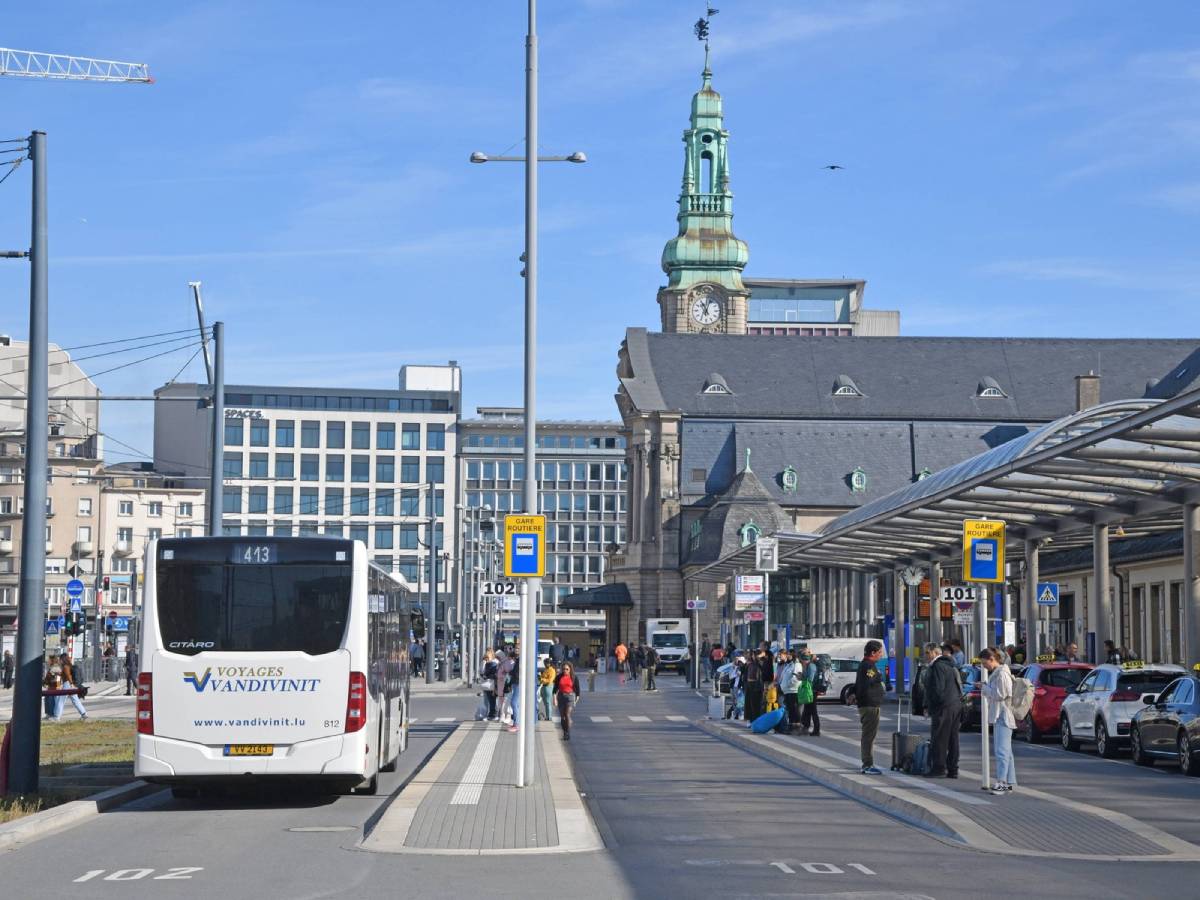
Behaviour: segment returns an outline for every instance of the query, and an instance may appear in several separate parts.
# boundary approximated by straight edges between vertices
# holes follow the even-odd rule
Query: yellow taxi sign
[[[504,573],[506,577],[543,577],[545,572],[547,524],[545,515],[509,514],[504,518]]]
[[[1036,662],[1041,663],[1051,662],[1055,661],[1055,654],[1040,654],[1035,659]]]
[[[1136,659],[1138,660],[1128,660],[1121,663],[1121,668],[1127,670],[1138,669],[1142,669],[1146,667],[1146,664],[1144,660]]]
[[[1005,522],[1000,520],[964,520],[962,540],[963,580],[969,582],[1000,583],[1004,582],[1005,562]]]

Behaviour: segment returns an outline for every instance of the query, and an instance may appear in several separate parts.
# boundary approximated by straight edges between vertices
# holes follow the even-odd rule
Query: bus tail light
[[[349,688],[346,715],[345,732],[350,733],[358,731],[365,725],[367,713],[367,685],[365,673],[351,671],[349,679]]]
[[[152,673],[144,672],[138,674],[137,681],[136,711],[137,733],[150,735],[154,735],[152,692]]]

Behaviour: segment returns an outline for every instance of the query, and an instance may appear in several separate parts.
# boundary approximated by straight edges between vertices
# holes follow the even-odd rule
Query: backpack
[[[903,770],[906,774],[917,775],[928,775],[932,770],[932,749],[930,741],[925,740],[918,745],[911,756],[904,760]]]
[[[818,666],[815,678],[813,680],[813,686],[814,694],[818,696],[822,695],[828,692],[831,686],[831,667],[824,667]]]
[[[1015,719],[1018,723],[1027,716],[1032,706],[1034,698],[1034,686],[1029,679],[1022,677],[1012,678],[1013,684],[1012,695],[1009,701],[1010,708]]]
[[[711,659],[715,662],[719,663],[723,661],[725,656],[724,650],[721,647],[717,646],[711,650]]]

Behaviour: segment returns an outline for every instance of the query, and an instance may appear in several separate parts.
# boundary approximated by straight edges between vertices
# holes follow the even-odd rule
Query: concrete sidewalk
[[[887,770],[880,777],[861,774],[858,740],[823,729],[819,739],[772,734],[755,735],[743,723],[705,720],[696,724],[707,732],[925,830],[979,850],[1012,855],[1087,860],[1149,860],[1200,861],[1200,847],[1121,812],[1024,787],[1005,797],[996,797],[982,790],[982,773],[963,764],[959,779],[925,778]],[[882,733],[874,746],[877,764],[884,768],[890,758],[890,732]]]
[[[516,788],[518,736],[496,723],[472,722],[462,723],[397,796],[361,846],[366,850],[390,853],[484,855],[592,851],[604,846],[581,798],[559,736],[551,723],[539,723],[535,733],[539,746],[537,772],[533,787]]]

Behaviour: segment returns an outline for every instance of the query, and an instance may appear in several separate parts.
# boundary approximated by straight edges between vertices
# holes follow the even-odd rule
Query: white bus
[[[370,563],[362,542],[319,537],[207,537],[152,540],[146,550],[143,623],[136,714],[135,776],[172,786],[177,796],[194,796],[204,787],[288,779],[322,783],[332,789],[375,793],[379,771],[390,771],[408,742],[410,635],[424,636],[424,621],[407,583]]]

